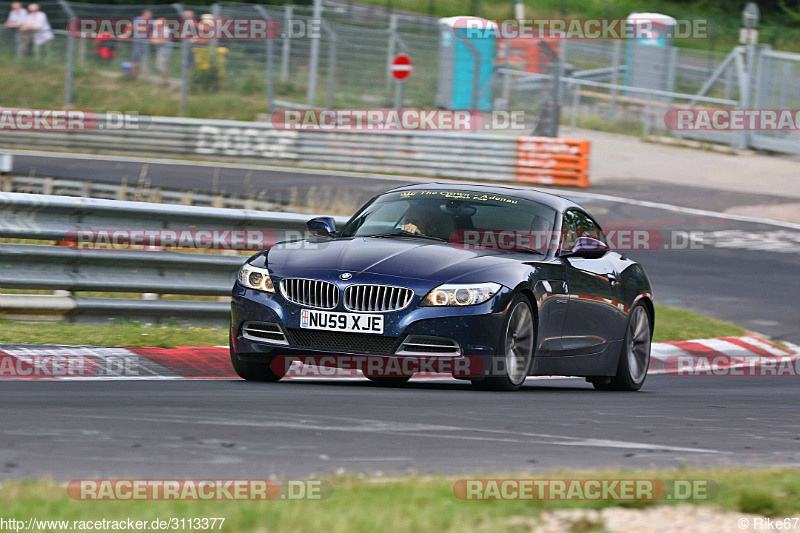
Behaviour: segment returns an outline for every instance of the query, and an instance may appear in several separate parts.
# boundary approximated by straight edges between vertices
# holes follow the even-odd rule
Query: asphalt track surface
[[[354,197],[359,204],[390,188],[420,180],[405,177],[378,175],[359,177],[355,175],[324,171],[208,162],[192,162],[111,156],[18,151],[10,150],[14,155],[13,174],[30,176],[72,178],[107,183],[126,183],[132,187],[143,181],[154,187],[177,190],[187,190],[246,196],[264,195],[265,200],[286,201],[290,189],[296,189],[301,199],[310,188],[324,186]],[[727,192],[701,188],[674,187],[668,184],[648,183],[631,183],[622,180],[602,186],[592,185],[592,192],[653,201],[715,211],[738,205],[760,205],[786,202],[785,198],[776,195]]]
[[[474,392],[468,384],[419,382],[400,388],[382,388],[367,382],[289,382],[257,384],[231,380],[0,382],[0,478],[51,476],[58,480],[85,477],[219,477],[306,476],[338,471],[430,472],[467,473],[572,468],[743,465],[800,465],[800,425],[797,378],[693,377],[651,375],[640,393],[597,392],[581,379],[530,379],[520,393]],[[629,254],[644,264],[652,280],[658,302],[685,307],[724,318],[777,339],[800,342],[797,229],[574,194],[608,228],[630,225],[667,231],[708,231],[718,243],[699,250],[660,249]],[[205,167],[149,164],[146,173],[153,187],[186,188],[188,175],[193,189],[242,194],[235,188],[247,186],[275,191],[324,183],[345,192],[367,197],[403,182],[393,178],[358,178],[283,170],[252,170]],[[728,194],[663,186],[629,188],[624,184],[591,189],[591,192],[714,210],[736,205],[779,202],[777,197]],[[119,182],[123,174],[134,184],[142,163],[15,156],[16,173],[35,166],[36,174]]]
[[[242,381],[121,381],[3,382],[0,386],[0,477],[50,476],[60,479],[124,476],[143,478],[306,476],[336,472],[440,472],[451,473],[510,472],[562,468],[718,466],[729,465],[800,465],[800,421],[797,416],[797,378],[685,377],[651,375],[640,393],[597,392],[580,379],[531,380],[517,393],[480,393],[459,382],[413,383],[401,388],[383,388],[367,382],[348,382],[255,384]]]

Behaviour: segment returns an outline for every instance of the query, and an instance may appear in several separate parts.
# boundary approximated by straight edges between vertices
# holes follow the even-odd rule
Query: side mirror
[[[321,217],[317,217],[312,219],[307,222],[307,227],[311,233],[319,236],[328,237],[333,237],[335,234],[335,221],[333,217],[325,216]]]
[[[559,254],[560,257],[571,257],[591,259],[595,259],[603,257],[610,249],[608,245],[597,239],[589,237],[579,237],[569,251],[564,251]]]

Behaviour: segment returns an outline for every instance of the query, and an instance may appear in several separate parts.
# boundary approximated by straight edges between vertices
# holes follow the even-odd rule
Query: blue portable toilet
[[[497,25],[493,22],[476,17],[451,17],[439,19],[440,35],[440,56],[436,103],[437,107],[447,109],[472,109],[491,112],[493,103],[492,80],[496,51],[496,41]]]
[[[627,86],[647,88],[661,90],[671,90],[670,74],[672,69],[670,53],[677,23],[673,17],[656,13],[631,13],[627,19],[628,31],[631,36],[627,41],[625,62],[626,66],[624,79]]]

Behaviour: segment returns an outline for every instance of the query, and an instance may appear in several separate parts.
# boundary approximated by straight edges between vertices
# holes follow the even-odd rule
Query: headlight
[[[238,279],[239,283],[246,287],[266,292],[274,293],[275,289],[267,269],[255,267],[246,263],[241,268],[238,275]]]
[[[427,296],[422,300],[421,305],[426,306],[464,306],[481,304],[493,297],[500,289],[502,285],[495,283],[483,283],[479,284],[445,284],[438,287],[429,292]]]

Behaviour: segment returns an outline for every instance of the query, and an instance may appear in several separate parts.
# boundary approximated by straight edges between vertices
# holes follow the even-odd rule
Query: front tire
[[[247,381],[264,382],[276,382],[283,378],[285,373],[279,374],[274,371],[270,363],[273,358],[270,358],[264,362],[252,362],[240,360],[234,349],[232,339],[229,343],[231,362],[236,373],[243,379]]]
[[[495,360],[499,365],[500,375],[493,375],[495,368],[490,369],[489,374],[481,380],[473,380],[473,385],[480,390],[505,391],[515,391],[521,388],[527,376],[532,362],[535,345],[535,320],[528,299],[523,295],[518,295],[510,305],[500,341],[500,348],[502,357]]]
[[[593,380],[593,386],[598,390],[629,391],[639,390],[643,385],[649,368],[652,336],[652,328],[650,324],[650,316],[644,305],[640,303],[635,305],[630,312],[619,360],[617,374],[612,378],[604,380]]]

